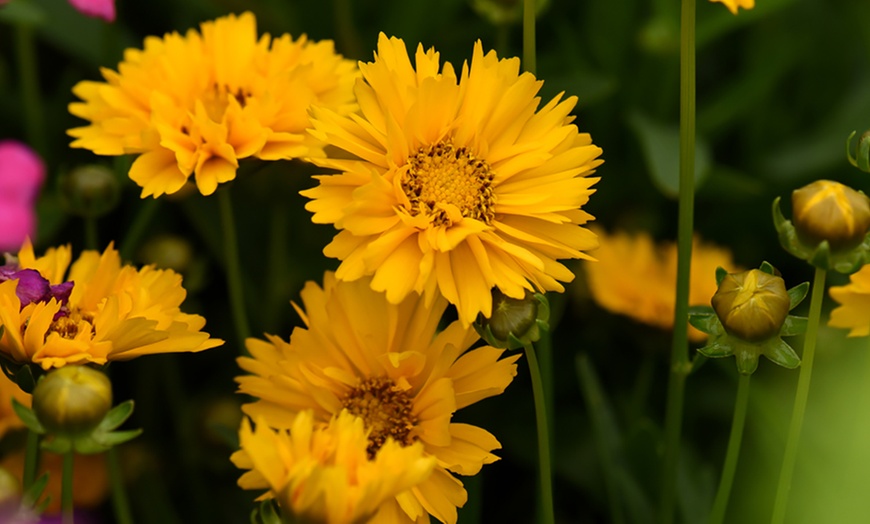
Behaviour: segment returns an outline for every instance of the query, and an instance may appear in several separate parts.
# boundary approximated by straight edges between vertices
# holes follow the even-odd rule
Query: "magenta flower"
[[[35,216],[33,208],[44,178],[45,167],[41,159],[32,150],[22,143],[11,140],[2,140],[0,144],[0,251],[17,251],[27,237],[33,236],[35,229]]]
[[[88,16],[100,18],[108,22],[113,22],[115,19],[115,5],[114,0],[69,0],[70,4],[80,12]]]

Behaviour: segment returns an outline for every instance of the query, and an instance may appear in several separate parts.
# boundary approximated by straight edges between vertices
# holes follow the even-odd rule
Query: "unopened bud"
[[[524,345],[538,341],[541,335],[540,329],[548,329],[549,307],[546,298],[542,295],[527,291],[523,299],[517,299],[508,297],[497,288],[492,289],[492,314],[489,318],[485,318],[481,315],[475,323],[475,328],[484,340],[495,347],[516,349]]]
[[[117,205],[120,195],[120,186],[116,176],[109,168],[99,165],[86,165],[75,168],[62,177],[60,184],[60,194],[61,200],[70,213],[84,217],[95,218],[110,212]]]
[[[749,342],[758,342],[778,335],[788,314],[790,303],[790,299],[783,279],[756,269],[752,269],[741,273],[731,274],[724,277],[712,299],[712,305],[727,333]]]
[[[89,433],[102,421],[112,406],[112,391],[111,384],[107,376],[101,372],[86,366],[70,365],[51,371],[39,381],[33,392],[32,407],[39,421],[49,433],[72,437]]]
[[[794,191],[792,195],[793,221],[800,240],[804,243],[813,246],[827,240],[832,251],[848,250],[861,244],[870,229],[870,199],[864,194],[837,182],[826,180],[819,180]]]

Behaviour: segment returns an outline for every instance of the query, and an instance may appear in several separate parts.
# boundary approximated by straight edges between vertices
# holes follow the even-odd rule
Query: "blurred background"
[[[195,193],[145,202],[126,174],[130,160],[97,157],[88,151],[69,149],[65,130],[84,123],[68,113],[72,85],[83,79],[100,80],[99,67],[116,68],[125,47],[141,48],[144,37],[189,29],[227,13],[255,12],[260,32],[335,40],[338,51],[351,58],[370,61],[380,31],[403,38],[411,50],[420,42],[456,65],[468,59],[476,39],[503,56],[521,55],[520,5],[518,0],[337,0],[318,2],[279,0],[118,1],[115,24],[82,16],[64,0],[16,0],[0,10],[0,137],[29,141],[22,100],[35,94],[43,100],[41,143],[30,143],[46,161],[47,179],[38,203],[37,249],[70,242],[77,253],[84,247],[84,224],[63,205],[61,179],[78,166],[95,163],[112,169],[121,190],[117,205],[98,222],[100,247],[113,240],[129,260],[175,268],[185,275],[186,311],[206,315],[208,332],[229,342],[203,354],[157,356],[111,366],[116,399],[134,398],[137,410],[128,426],[145,428],[144,435],[120,449],[136,521],[160,523],[247,523],[255,494],[235,487],[239,473],[228,460],[244,399],[234,393],[237,349],[228,307],[216,200]],[[699,0],[697,8],[697,158],[696,231],[706,240],[731,250],[736,265],[755,268],[766,259],[781,271],[789,287],[811,279],[812,268],[780,249],[770,217],[772,199],[782,195],[788,217],[790,191],[818,178],[828,178],[870,192],[870,177],[847,164],[845,137],[870,129],[870,3],[851,0],[757,0],[757,7],[734,16],[721,5]],[[561,92],[579,97],[575,121],[604,151],[599,184],[587,208],[605,231],[647,232],[658,241],[676,239],[679,81],[679,2],[675,0],[548,0],[541,3],[537,29],[538,72],[544,101]],[[605,523],[614,521],[605,490],[603,456],[614,457],[609,467],[625,522],[652,523],[658,496],[660,448],[671,333],[601,309],[591,297],[582,263],[570,262],[578,277],[563,296],[551,296],[553,329],[556,510],[560,523]],[[870,478],[870,340],[845,338],[845,331],[825,329],[821,335],[788,522],[867,522],[870,503],[863,490]],[[338,264],[320,253],[335,231],[312,223],[299,191],[313,186],[314,168],[293,162],[273,162],[232,183],[252,331],[288,335],[300,322],[290,305],[306,280],[317,280]],[[527,368],[521,363],[519,376],[505,394],[470,407],[457,416],[486,428],[502,441],[501,460],[465,482],[473,495],[459,522],[534,522],[536,468],[532,397]],[[710,361],[688,378],[678,501],[684,522],[705,522],[715,492],[727,441],[736,386],[734,361]],[[749,415],[728,521],[761,522],[770,515],[797,375],[763,360],[753,379]],[[22,23],[35,35],[39,85],[21,83]],[[14,448],[21,440],[10,434],[0,442],[0,454]],[[134,225],[144,205],[152,215],[145,228]],[[95,511],[112,522],[107,501]],[[848,277],[830,274],[829,284],[842,285]]]

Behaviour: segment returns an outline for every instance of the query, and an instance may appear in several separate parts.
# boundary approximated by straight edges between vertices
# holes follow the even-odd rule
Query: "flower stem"
[[[740,451],[748,404],[751,375],[740,374],[731,428],[727,450],[719,486],[714,502],[709,524],[721,524],[724,520]]]
[[[35,481],[39,458],[39,434],[31,430],[28,430],[26,440],[23,476],[23,488],[25,492],[32,486]]]
[[[44,158],[46,154],[45,134],[42,101],[40,95],[36,47],[33,27],[24,23],[19,23],[15,28],[18,67],[20,82],[20,95],[24,116],[24,126],[27,139],[31,146]]]
[[[73,450],[69,450],[63,456],[62,482],[61,491],[61,498],[62,516],[63,524],[74,524],[73,487],[73,462],[74,454]]]
[[[133,520],[126,491],[124,486],[117,454],[116,447],[111,447],[107,453],[107,462],[112,494],[112,502],[115,519],[116,524],[133,524]]]
[[[678,261],[673,338],[665,420],[665,436],[661,491],[661,522],[667,524],[675,520],[676,480],[680,446],[685,386],[685,380],[691,368],[688,352],[688,300],[693,228],[694,192],[695,112],[695,0],[682,0],[681,12],[680,73],[680,177],[678,219]]]
[[[160,199],[152,199],[142,202],[120,246],[119,252],[123,260],[131,260],[136,249],[139,245],[143,236],[148,229],[148,226],[160,205]]]
[[[83,218],[84,222],[85,243],[86,249],[93,250],[97,250],[99,246],[97,219],[94,217],[88,216]]]
[[[246,354],[245,341],[250,335],[250,330],[246,314],[237,239],[230,192],[226,188],[217,192],[220,210],[221,224],[224,237],[224,251],[226,262],[227,279],[233,319],[237,334],[240,354]]]
[[[786,447],[779,479],[771,522],[775,524],[781,524],[785,520],[787,505],[802,427],[811,379],[817,334],[820,321],[826,274],[824,269],[816,268],[814,277],[807,329],[805,337],[804,347],[791,421],[787,438]]]
[[[522,61],[524,69],[532,74],[536,74],[536,39],[535,32],[536,10],[536,0],[524,0],[523,13],[523,57]]]
[[[540,369],[534,348],[532,344],[525,344],[525,350],[529,365],[535,406],[538,445],[540,486],[540,512],[543,524],[554,524],[555,520],[553,502],[552,477],[550,461],[550,445],[546,402]]]

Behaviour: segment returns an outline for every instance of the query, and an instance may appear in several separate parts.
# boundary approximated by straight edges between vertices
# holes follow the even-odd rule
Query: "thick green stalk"
[[[61,490],[61,503],[63,524],[74,524],[73,486],[73,468],[74,452],[70,450],[63,455],[62,483]]]
[[[536,74],[536,39],[535,32],[536,10],[536,0],[524,0],[523,15],[523,56],[522,61],[524,69],[532,74]]]
[[[37,63],[36,43],[34,35],[34,28],[21,22],[15,29],[18,67],[18,74],[20,82],[20,94],[24,116],[23,120],[27,139],[30,145],[44,158],[46,154],[46,139]]]
[[[685,384],[686,378],[691,368],[688,352],[688,299],[693,227],[694,188],[695,114],[695,0],[682,0],[681,15],[680,71],[680,178],[678,221],[678,263],[672,352],[665,421],[665,439],[661,491],[661,522],[667,524],[673,522],[675,516],[676,480],[680,446]]]
[[[525,350],[529,365],[535,406],[538,446],[540,494],[540,513],[543,524],[555,524],[553,500],[552,477],[550,458],[550,440],[547,419],[547,409],[541,372],[533,345],[525,343]]]
[[[801,433],[811,379],[817,334],[820,321],[826,274],[824,269],[816,268],[814,278],[808,321],[800,370],[791,421],[787,438],[786,447],[775,498],[772,520],[772,524],[782,524],[785,519],[787,506]]]
[[[217,194],[220,210],[221,224],[224,240],[224,251],[231,310],[237,334],[240,354],[246,354],[245,341],[250,335],[250,330],[246,313],[239,256],[238,245],[232,208],[231,196],[228,188],[222,188]]]
[[[711,513],[710,524],[720,524],[724,522],[726,512],[740,451],[748,404],[751,375],[740,374],[729,440],[720,482]]]
[[[24,491],[28,490],[32,486],[36,479],[36,475],[38,467],[39,455],[39,445],[40,435],[29,429],[27,433],[22,483]]]
[[[112,446],[107,453],[107,464],[111,488],[112,498],[112,503],[116,524],[133,524],[133,519],[129,505],[129,501],[123,481],[116,448]]]

